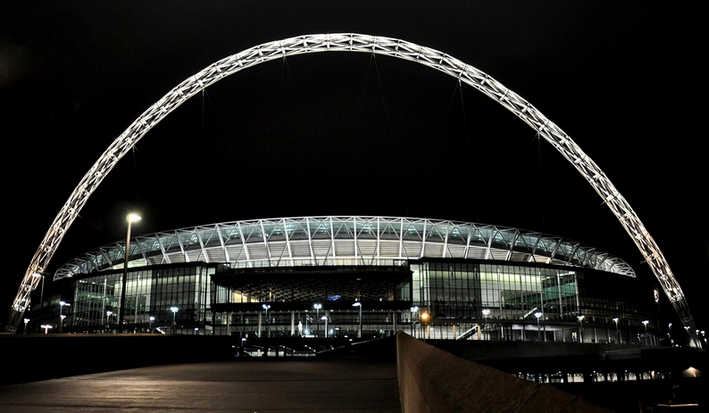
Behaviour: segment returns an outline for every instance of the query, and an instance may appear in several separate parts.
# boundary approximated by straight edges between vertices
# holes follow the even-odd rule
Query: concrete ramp
[[[541,412],[608,413],[613,411],[594,404],[587,400],[564,392],[551,385],[535,383],[454,355],[418,340],[401,331],[397,335],[397,371],[402,409],[402,413],[442,413],[495,412],[536,413]]]

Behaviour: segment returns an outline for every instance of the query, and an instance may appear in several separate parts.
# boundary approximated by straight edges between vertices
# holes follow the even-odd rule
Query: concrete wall
[[[503,411],[520,413],[531,412],[545,412],[606,413],[611,411],[593,404],[585,399],[565,393],[553,386],[531,382],[454,355],[416,339],[400,331],[397,336],[397,369],[402,409],[402,413],[436,413],[499,412]]]

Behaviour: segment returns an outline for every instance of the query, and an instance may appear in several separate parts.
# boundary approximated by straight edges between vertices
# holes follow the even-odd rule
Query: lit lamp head
[[[430,314],[427,312],[422,312],[420,316],[421,320],[423,323],[427,323],[430,319]]]
[[[126,217],[126,219],[129,224],[140,221],[142,219],[140,215],[133,213],[129,213]]]

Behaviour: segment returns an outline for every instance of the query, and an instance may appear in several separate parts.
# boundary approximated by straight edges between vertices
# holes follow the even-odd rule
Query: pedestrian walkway
[[[182,364],[156,366],[77,376],[20,384],[0,386],[0,411],[4,413],[71,413],[126,411],[148,411],[155,413],[171,411],[192,412],[267,413],[301,412],[355,413],[400,413],[401,409],[395,363],[364,359],[327,360],[309,359],[291,359],[287,360],[247,360]]]

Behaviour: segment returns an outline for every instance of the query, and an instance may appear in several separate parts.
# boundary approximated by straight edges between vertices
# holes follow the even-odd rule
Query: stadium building
[[[402,329],[417,338],[520,341],[658,344],[658,290],[639,282],[632,268],[620,259],[595,248],[568,239],[506,227],[429,219],[364,216],[329,216],[253,220],[221,223],[130,237],[128,268],[124,269],[126,242],[117,242],[85,253],[62,265],[53,275],[53,294],[35,294],[30,319],[57,332],[97,333],[118,332],[147,332],[181,334],[233,335],[245,337],[383,337]]]

